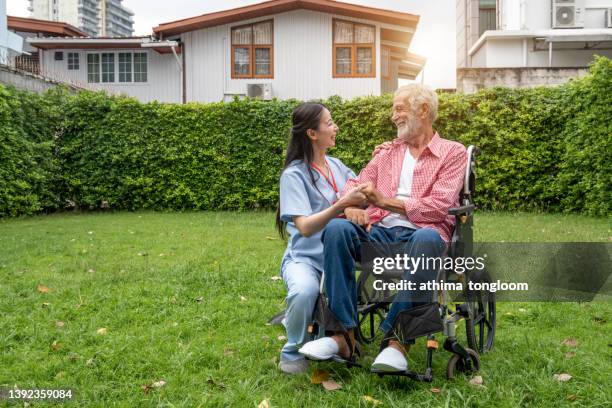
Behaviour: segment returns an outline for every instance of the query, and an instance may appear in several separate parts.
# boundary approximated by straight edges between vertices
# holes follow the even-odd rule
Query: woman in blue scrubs
[[[343,189],[347,180],[356,176],[354,172],[337,159],[326,155],[328,149],[334,147],[338,130],[327,108],[323,104],[307,102],[300,105],[293,110],[291,136],[288,146],[284,167],[280,182],[280,206],[278,211],[276,224],[282,237],[289,235],[287,248],[282,259],[281,274],[287,288],[287,305],[284,322],[287,332],[287,342],[282,349],[279,367],[284,373],[295,374],[305,371],[309,364],[297,350],[307,339],[307,327],[310,322],[318,294],[323,262],[323,246],[321,240],[322,230],[330,220],[340,215],[348,206],[361,206],[365,201],[365,195],[360,191],[364,186],[359,186],[339,199],[339,194]]]

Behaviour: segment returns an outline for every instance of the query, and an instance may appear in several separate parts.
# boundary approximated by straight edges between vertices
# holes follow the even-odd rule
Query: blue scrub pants
[[[304,263],[296,262],[289,260],[283,263],[281,271],[282,277],[287,289],[286,306],[285,317],[283,321],[287,334],[287,342],[281,350],[281,361],[293,361],[305,358],[297,350],[308,340],[307,326],[312,322],[312,317],[316,301],[319,294],[319,288],[321,273],[311,265]]]

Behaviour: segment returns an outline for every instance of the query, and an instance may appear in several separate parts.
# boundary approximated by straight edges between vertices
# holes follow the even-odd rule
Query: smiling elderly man
[[[436,93],[428,87],[412,84],[400,88],[394,93],[392,119],[397,128],[397,138],[376,155],[357,177],[346,184],[344,192],[362,183],[370,183],[363,191],[367,196],[369,205],[366,209],[352,208],[345,210],[346,219],[333,219],[323,232],[325,284],[330,309],[347,330],[305,344],[299,351],[310,359],[327,360],[336,357],[353,360],[355,349],[354,329],[359,323],[357,309],[357,285],[355,277],[355,261],[360,262],[362,243],[404,243],[409,256],[437,257],[443,254],[445,245],[451,238],[454,220],[448,213],[449,209],[457,206],[467,160],[466,148],[459,143],[441,138],[431,127],[437,116],[438,100]],[[393,338],[375,359],[372,368],[381,371],[407,371],[406,346],[414,342]],[[389,333],[399,312],[423,304],[408,296],[401,299],[396,298],[380,328],[384,333]],[[405,275],[405,279],[435,280],[435,271],[423,269]]]

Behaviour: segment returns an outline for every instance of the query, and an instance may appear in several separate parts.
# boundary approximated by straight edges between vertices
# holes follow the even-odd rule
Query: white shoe
[[[330,359],[339,353],[339,347],[336,341],[330,337],[324,337],[319,339],[309,342],[303,345],[298,351],[301,354],[312,360],[319,360],[321,361]]]
[[[402,372],[407,370],[408,366],[407,360],[402,352],[392,347],[386,347],[383,351],[379,353],[372,365],[371,368],[376,371],[393,372]]]

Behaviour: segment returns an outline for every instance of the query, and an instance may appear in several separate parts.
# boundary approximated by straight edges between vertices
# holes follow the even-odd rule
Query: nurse
[[[328,149],[334,147],[338,130],[327,108],[323,104],[307,102],[301,104],[293,110],[291,135],[280,183],[280,206],[277,212],[276,225],[282,237],[288,237],[288,244],[281,263],[281,274],[287,289],[286,308],[284,323],[287,333],[287,342],[282,349],[279,366],[282,371],[288,374],[298,374],[308,369],[308,361],[297,351],[307,339],[307,327],[310,322],[318,294],[323,261],[323,246],[321,240],[321,232],[329,221],[343,213],[344,209],[351,206],[359,206],[365,203],[365,196],[360,190],[366,186],[360,185],[339,199],[338,193],[342,191],[347,180],[355,177],[355,173],[339,160],[325,155]]]

